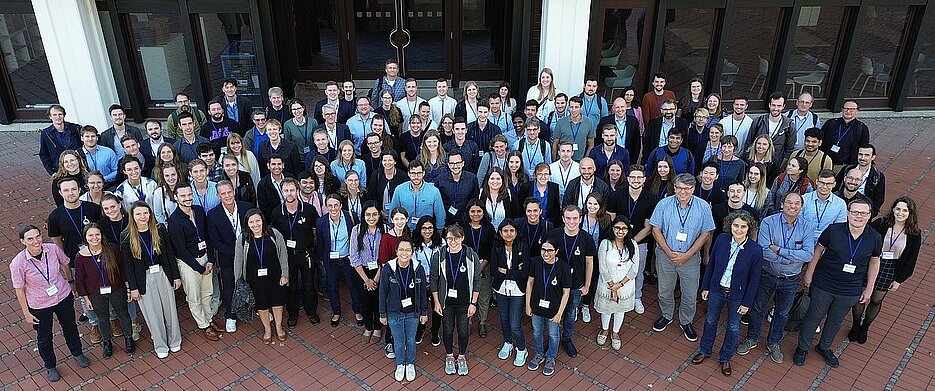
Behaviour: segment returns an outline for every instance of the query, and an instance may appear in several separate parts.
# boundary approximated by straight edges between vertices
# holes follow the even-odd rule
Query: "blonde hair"
[[[556,95],[554,75],[553,71],[550,68],[546,67],[542,69],[539,75],[536,86],[539,93],[539,97],[537,100],[541,102],[545,99],[550,100],[554,100]],[[547,91],[543,89],[541,82],[541,77],[543,73],[547,74],[553,79]]]
[[[237,158],[238,162],[245,167],[247,172],[252,172],[253,169],[250,164],[247,154],[247,148],[242,144],[244,144],[242,136],[236,133],[232,133],[228,136],[227,143],[227,155],[231,155]],[[237,141],[241,143],[241,148],[240,153],[235,153],[231,150],[230,146],[232,141]]]
[[[126,229],[131,255],[136,259],[143,260],[141,239],[140,238],[140,232],[137,227],[133,217],[134,210],[141,207],[145,208],[149,211],[150,215],[148,222],[148,230],[151,234],[152,238],[152,246],[154,254],[161,254],[161,242],[158,227],[151,207],[145,201],[136,201],[129,207],[130,221]]]
[[[62,152],[58,160],[58,169],[51,177],[52,180],[60,179],[70,175],[65,168],[64,160],[66,156],[72,156],[77,159],[79,167],[79,174],[82,178],[86,178],[89,171],[89,169],[84,158],[75,150],[70,149]]]
[[[443,165],[447,162],[447,155],[442,145],[442,141],[439,132],[435,130],[428,130],[423,137],[423,141],[420,150],[420,156],[419,158],[422,163],[424,168],[429,167],[433,167],[430,158],[430,152],[428,149],[425,141],[431,137],[435,137],[438,141],[437,162]]]
[[[477,89],[477,96],[474,98],[478,101],[479,101],[481,100],[480,95],[480,91],[479,87],[476,82],[472,81],[467,81],[463,90],[463,98],[466,102],[468,98],[467,89],[472,86]]]
[[[757,210],[761,209],[765,204],[768,190],[767,189],[767,173],[766,166],[762,163],[753,163],[748,168],[743,182],[745,187],[745,191],[752,186],[749,179],[749,174],[750,170],[755,168],[759,170],[760,174],[760,179],[754,188],[757,195],[756,205],[751,205]]]
[[[758,140],[763,139],[767,141],[768,146],[763,158],[763,161],[772,162],[773,155],[775,150],[772,140],[767,134],[761,134],[755,138],[753,142],[748,147],[746,152],[748,159],[751,163],[755,163],[756,155],[756,144]]]

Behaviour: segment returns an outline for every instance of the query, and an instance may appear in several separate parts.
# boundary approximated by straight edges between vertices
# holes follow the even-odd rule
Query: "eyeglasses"
[[[628,229],[628,227],[622,226],[615,226],[614,225],[613,230],[618,231],[627,231]]]
[[[449,166],[458,166],[463,164],[465,162],[463,161],[453,161],[455,162],[449,161]]]
[[[556,249],[552,248],[541,248],[541,252],[544,253],[552,253],[556,251]]]
[[[330,113],[324,113],[323,116],[333,116],[337,114],[333,112],[332,112]]]
[[[817,185],[825,187],[833,187],[835,184],[835,182],[830,182],[820,181],[816,181]]]
[[[855,216],[866,217],[870,216],[872,212],[868,211],[849,211],[847,212]]]
[[[425,226],[420,229],[423,231],[433,231],[434,229],[433,227],[429,226]]]
[[[253,119],[254,122],[260,123],[267,122],[267,119]]]

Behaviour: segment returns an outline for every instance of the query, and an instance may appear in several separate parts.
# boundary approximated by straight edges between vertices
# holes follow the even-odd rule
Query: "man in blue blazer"
[[[337,122],[337,107],[331,104],[326,104],[321,108],[324,121],[316,130],[320,129],[324,129],[328,137],[329,144],[331,148],[336,149],[341,142],[345,140],[353,141],[352,135],[348,126],[342,123]]]
[[[236,331],[236,317],[231,305],[235,281],[234,282],[233,261],[236,242],[242,235],[245,225],[244,220],[246,213],[254,207],[249,203],[236,200],[233,184],[227,180],[222,180],[217,183],[217,190],[221,203],[207,212],[207,229],[208,241],[216,252],[216,257],[220,272],[220,292],[215,284],[215,298],[220,293],[220,297],[225,307],[225,326],[226,332],[231,333]]]

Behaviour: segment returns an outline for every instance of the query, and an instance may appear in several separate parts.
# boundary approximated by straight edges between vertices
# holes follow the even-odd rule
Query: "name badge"
[[[678,232],[676,235],[676,240],[681,241],[687,241],[687,233],[683,232]]]
[[[401,304],[403,308],[406,308],[412,306],[412,298],[405,298],[401,300]]]
[[[574,145],[573,143],[573,151],[577,151],[579,150],[579,146],[575,143]]]
[[[287,247],[290,248],[295,249],[296,247],[296,241],[294,240],[287,240],[286,243]]]
[[[54,285],[50,286],[46,289],[47,296],[51,297],[55,295],[59,292],[59,289]]]
[[[410,221],[411,224],[416,224],[418,223],[418,219],[420,218],[416,217],[412,217]]]
[[[310,148],[309,146],[305,146],[303,149],[303,153],[306,154],[308,154],[310,152]]]
[[[105,287],[100,287],[100,294],[104,295],[105,294],[110,294],[112,291],[112,287],[110,286],[103,286]]]
[[[456,289],[448,289],[448,294],[446,295],[450,298],[456,298],[458,297],[458,293]]]
[[[458,213],[458,209],[453,206],[451,206],[448,208],[448,212],[453,215],[456,215]]]
[[[204,250],[206,250],[207,246],[206,241],[202,241],[204,240],[198,242],[198,249],[199,251]]]
[[[159,272],[160,270],[160,266],[158,265],[151,265],[148,269],[150,274],[155,274]]]
[[[340,258],[339,253],[340,252],[335,251],[331,251],[329,254],[329,258],[332,259],[336,259]]]
[[[840,151],[840,146],[836,144],[834,145],[832,145],[830,149],[832,152],[836,153]]]
[[[855,273],[856,269],[856,265],[852,264],[845,264],[843,267],[843,271],[847,273],[851,273],[851,274]]]
[[[268,268],[259,268],[261,269],[257,269],[257,276],[260,277],[267,276],[268,274]]]
[[[481,157],[483,156],[484,152],[482,151],[478,151],[478,156]]]
[[[370,270],[376,270],[378,267],[378,265],[376,261],[372,261],[367,263],[367,268]]]
[[[543,308],[549,308],[550,306],[550,301],[542,299],[540,299],[539,302],[539,306]]]
[[[884,251],[883,253],[882,251],[881,258],[883,259],[887,259],[891,260],[896,258],[895,257],[894,252],[890,251]]]

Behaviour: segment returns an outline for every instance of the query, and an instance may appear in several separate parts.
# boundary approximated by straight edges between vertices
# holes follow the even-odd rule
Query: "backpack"
[[[545,155],[546,157],[546,144],[547,144],[544,139],[539,138],[538,140],[539,142],[540,150],[544,159]],[[519,140],[519,145],[517,149],[517,150],[521,155],[522,157],[523,152],[525,149],[526,142],[525,141],[525,137],[524,137]]]
[[[812,127],[814,128],[818,128],[818,115],[811,113],[812,123]],[[796,110],[794,109],[787,112],[786,116],[794,121],[795,114]]]
[[[793,303],[789,313],[787,322],[784,328],[785,331],[796,331],[800,328],[800,324],[807,312],[810,302],[810,297],[805,290],[800,290],[795,294]],[[773,318],[773,309],[769,314],[768,320],[771,324]]]
[[[803,195],[808,191],[808,187],[811,183],[810,178],[807,180],[802,180],[808,176],[804,177],[800,177],[800,182],[798,188],[798,194]],[[781,184],[784,180],[786,173],[784,172],[777,175],[777,183]],[[807,166],[806,171],[807,173]]]

